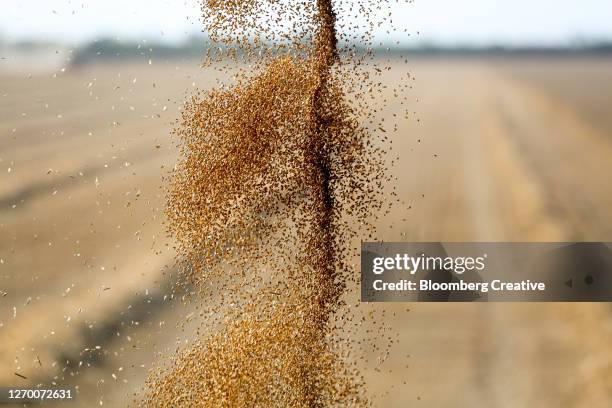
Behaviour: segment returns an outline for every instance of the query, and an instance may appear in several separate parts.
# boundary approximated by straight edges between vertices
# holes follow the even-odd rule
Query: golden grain
[[[168,366],[153,371],[147,383],[147,392],[138,405],[152,407],[307,407],[367,405],[358,371],[341,357],[341,348],[334,340],[338,314],[348,281],[356,279],[350,260],[354,252],[349,242],[358,235],[366,240],[373,232],[371,216],[382,209],[381,185],[386,179],[383,162],[385,136],[377,141],[366,125],[374,120],[368,104],[377,87],[367,70],[358,69],[367,63],[367,52],[359,54],[351,44],[353,33],[338,35],[336,13],[372,13],[386,3],[358,1],[334,9],[331,0],[205,0],[202,5],[205,28],[213,41],[204,64],[229,70],[242,65],[233,85],[194,94],[185,106],[174,132],[180,142],[181,158],[171,176],[167,209],[169,231],[176,240],[182,275],[204,297],[212,291],[221,293],[225,303],[207,308],[201,315],[214,316],[216,332],[203,334],[187,351],[179,351]],[[372,20],[367,21],[362,40],[366,43],[371,36]]]

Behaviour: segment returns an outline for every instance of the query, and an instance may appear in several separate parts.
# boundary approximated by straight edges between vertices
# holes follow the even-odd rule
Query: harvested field
[[[133,399],[132,392],[140,391],[150,366],[190,338],[192,328],[176,334],[174,324],[194,311],[167,297],[174,253],[167,243],[162,222],[162,176],[177,156],[168,136],[186,92],[194,86],[209,89],[216,79],[212,71],[199,70],[196,61],[153,62],[153,64],[119,63],[84,66],[56,74],[3,74],[0,78],[0,365],[0,385],[27,386],[62,376],[81,390],[76,406],[122,406]],[[409,68],[416,78],[408,102],[416,114],[393,137],[393,154],[402,157],[392,171],[398,176],[397,192],[406,205],[398,205],[379,225],[379,236],[390,241],[525,241],[610,240],[612,233],[612,193],[606,176],[612,173],[612,128],[610,121],[612,59],[470,59],[418,58],[396,65],[383,79],[393,85]],[[357,356],[372,401],[380,406],[405,406],[409,404],[440,407],[563,406],[609,406],[612,368],[610,306],[590,304],[407,304],[365,306],[391,327],[392,353],[380,363],[376,347],[365,346]],[[382,113],[383,117],[402,113],[402,107],[393,105]],[[367,320],[361,330],[366,339],[370,328]]]

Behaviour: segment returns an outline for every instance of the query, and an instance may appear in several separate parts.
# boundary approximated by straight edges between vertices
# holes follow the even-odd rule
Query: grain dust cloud
[[[150,375],[140,406],[171,406],[232,407],[247,406],[284,407],[369,406],[357,365],[347,344],[339,340],[338,331],[350,330],[352,317],[347,307],[347,288],[357,280],[354,242],[375,238],[373,220],[390,207],[381,187],[390,181],[387,175],[387,124],[377,119],[372,103],[382,86],[375,75],[387,69],[373,58],[374,30],[384,22],[392,23],[385,1],[336,2],[329,0],[210,0],[202,2],[202,18],[210,43],[203,65],[233,74],[231,83],[194,93],[185,104],[174,131],[181,156],[169,178],[167,213],[169,234],[175,239],[181,284],[194,288],[194,298],[205,299],[213,293],[221,294],[222,302],[198,306],[202,323],[198,337]]]

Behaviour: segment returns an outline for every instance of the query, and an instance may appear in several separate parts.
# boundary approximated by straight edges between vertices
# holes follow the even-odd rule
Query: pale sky
[[[555,45],[571,43],[577,40],[612,40],[612,0],[416,0],[414,4],[397,6],[394,0],[390,2],[396,26],[408,29],[416,39],[401,42],[407,45],[416,45],[417,41],[439,43],[447,45],[463,44],[472,45],[535,45]],[[198,0],[2,0],[0,10],[0,39],[15,41],[27,39],[41,39],[65,41],[76,43],[104,37],[110,37],[128,40],[156,40],[161,38],[171,41],[179,41],[192,34],[200,32]]]

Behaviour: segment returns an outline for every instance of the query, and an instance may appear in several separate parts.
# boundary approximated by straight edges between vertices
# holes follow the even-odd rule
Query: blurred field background
[[[198,60],[171,59],[149,64],[147,59],[91,63],[38,73],[6,72],[0,76],[1,153],[0,158],[0,281],[1,385],[31,385],[60,376],[81,389],[80,403],[87,407],[99,401],[111,406],[121,405],[140,387],[152,362],[176,346],[175,322],[191,314],[189,307],[176,307],[177,300],[164,299],[171,276],[172,251],[167,248],[161,213],[163,206],[162,178],[177,156],[168,134],[185,92],[194,87],[208,88],[214,85],[214,73],[198,68]],[[399,196],[406,202],[380,223],[381,237],[388,240],[423,241],[533,241],[606,240],[612,235],[612,195],[608,179],[612,171],[612,122],[608,114],[612,101],[612,58],[606,56],[452,57],[436,55],[411,57],[409,64],[394,63],[385,80],[392,84],[409,69],[416,78],[410,99],[415,117],[404,124],[394,138],[394,154],[402,157],[396,168]],[[363,366],[370,392],[382,407],[420,401],[424,406],[594,406],[606,406],[610,396],[612,322],[609,305],[518,304],[438,305],[414,304],[373,306],[400,335],[387,362]],[[383,114],[389,116],[401,108],[392,105]]]
[[[70,385],[80,389],[73,407],[126,406],[141,388],[149,369],[189,342],[196,327],[176,330],[176,322],[191,321],[198,311],[171,292],[173,252],[163,229],[163,177],[174,164],[177,153],[168,134],[184,99],[194,88],[209,89],[221,78],[215,70],[198,68],[202,44],[196,37],[181,47],[163,44],[98,41],[76,47],[26,42],[0,44],[0,386]],[[531,47],[424,47],[403,52],[409,61],[400,64],[397,50],[378,54],[393,67],[382,79],[390,88],[381,98],[393,99],[393,87],[410,71],[413,89],[406,95],[411,116],[393,135],[393,155],[402,157],[391,170],[397,177],[397,192],[404,203],[379,222],[379,236],[386,241],[610,241],[612,237],[612,51],[604,42],[591,45]],[[373,402],[380,407],[612,407],[612,311],[609,304],[540,304],[425,304],[363,305],[372,317],[360,327],[365,344],[382,321],[388,330],[377,335],[394,340],[389,355],[382,355],[375,346],[360,348],[357,357]],[[380,115],[386,119],[401,114],[405,106],[391,104]]]

